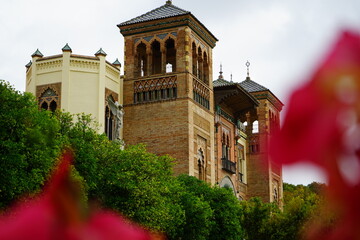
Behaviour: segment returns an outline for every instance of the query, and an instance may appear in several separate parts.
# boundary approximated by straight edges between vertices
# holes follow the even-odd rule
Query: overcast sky
[[[245,61],[250,60],[250,75],[253,80],[267,87],[286,104],[288,96],[293,88],[301,83],[314,69],[319,61],[341,30],[345,28],[360,32],[360,0],[221,0],[174,0],[173,4],[194,14],[219,40],[214,50],[213,59],[214,79],[218,76],[220,62],[223,66],[224,77],[229,80],[232,73],[235,83],[244,80],[246,76]],[[123,64],[123,38],[116,25],[165,4],[166,0],[64,0],[60,1],[46,0],[10,0],[1,2],[0,25],[0,78],[8,81],[21,91],[25,91],[25,65],[31,60],[31,56],[37,48],[46,56],[60,54],[63,46],[68,42],[74,54],[93,55],[101,46],[107,54],[107,60],[113,62],[117,57]],[[321,174],[308,169],[297,167],[298,174],[288,168],[284,172],[285,182],[308,184],[314,180],[325,181]]]

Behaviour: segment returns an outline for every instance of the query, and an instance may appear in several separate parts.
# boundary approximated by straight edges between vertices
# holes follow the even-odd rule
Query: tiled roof
[[[220,87],[229,85],[233,85],[235,84],[234,82],[230,82],[222,78],[220,78],[214,81],[213,82],[213,87]]]
[[[125,22],[119,24],[118,26],[122,26],[149,21],[154,20],[183,15],[188,14],[190,14],[190,12],[182,9],[173,5],[171,1],[167,1],[166,4],[160,7],[146,13],[140,16],[134,18]]]
[[[248,77],[247,76],[246,80],[241,82],[240,85],[242,87],[247,91],[250,92],[254,92],[265,91],[269,90],[269,89],[253,81]]]

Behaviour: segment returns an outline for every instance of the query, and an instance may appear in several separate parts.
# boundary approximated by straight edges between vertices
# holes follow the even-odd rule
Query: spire
[[[250,62],[248,60],[245,65],[246,65],[247,69],[247,76],[246,80],[250,80],[249,71]]]
[[[172,5],[172,0],[167,0],[166,3],[166,5]]]
[[[224,79],[223,74],[222,76],[223,73],[222,68],[222,64],[220,64],[220,70],[219,74],[220,72],[219,79]]]
[[[232,77],[233,79],[233,76],[231,72],[230,78],[230,82],[233,82]]]

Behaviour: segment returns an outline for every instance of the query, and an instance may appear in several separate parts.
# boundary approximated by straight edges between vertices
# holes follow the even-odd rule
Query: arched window
[[[51,100],[50,106],[51,107],[49,107],[52,112],[56,112],[55,111],[57,107],[57,103],[53,100],[52,102]]]
[[[228,160],[229,160],[230,154],[229,155],[230,151],[229,142],[229,137],[223,133],[222,140],[222,158]]]
[[[176,70],[176,53],[175,42],[173,39],[169,38],[165,43],[166,49],[166,71],[167,73],[170,69],[169,67],[168,69],[168,65],[172,65],[171,66],[171,72],[175,72]]]
[[[197,63],[197,55],[196,46],[194,42],[192,45],[192,71],[193,75],[197,76],[197,68],[198,70]]]
[[[206,180],[205,167],[205,161],[203,151],[201,148],[198,151],[198,166],[199,178],[200,180],[204,180],[204,181]]]
[[[246,169],[245,151],[245,149],[243,145],[239,144],[238,147],[238,167],[239,181],[245,183],[246,183],[245,177]]]
[[[200,47],[198,49],[198,54],[197,61],[198,59],[197,67],[198,65],[197,77],[200,79],[202,79],[203,75],[203,62],[202,51]]]
[[[155,40],[151,45],[152,55],[152,74],[157,74],[161,73],[162,60],[161,56],[162,57],[161,51],[160,44],[159,42]]]
[[[204,52],[203,63],[203,75],[202,79],[208,86],[209,82],[209,68],[208,57],[206,53],[207,52]]]
[[[41,105],[41,109],[48,110],[48,106],[47,102],[43,102]]]
[[[257,120],[253,122],[252,134],[253,133],[259,133],[259,124]]]
[[[115,116],[113,114],[108,105],[106,105],[105,110],[105,133],[110,141],[114,139],[114,133],[113,131],[115,122],[114,119]]]
[[[146,46],[144,43],[140,43],[137,47],[137,55],[136,53],[137,59],[137,66],[135,70],[135,76],[138,77],[142,77],[148,75],[147,66],[147,61]]]
[[[59,96],[58,95],[52,88],[48,87],[41,95],[39,98],[39,105],[41,109],[48,110],[55,112],[58,107]]]

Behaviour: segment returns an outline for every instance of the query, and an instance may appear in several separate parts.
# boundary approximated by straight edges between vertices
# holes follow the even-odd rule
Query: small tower
[[[169,154],[178,161],[174,171],[179,174],[184,173],[198,177],[208,182],[215,183],[214,172],[214,116],[212,76],[212,50],[215,46],[217,40],[211,32],[190,12],[175,6],[168,0],[164,5],[135,18],[117,25],[125,39],[124,82],[124,108],[126,113],[124,117],[124,139],[127,144],[145,143],[150,151],[159,154]]]
[[[247,70],[247,79],[239,84],[257,99],[260,103],[255,114],[251,113],[247,114],[247,128],[246,132],[248,137],[249,145],[248,154],[249,160],[247,165],[248,175],[248,197],[253,197],[257,196],[261,197],[264,202],[277,202],[281,207],[282,191],[282,167],[272,162],[268,155],[268,146],[269,140],[276,129],[278,129],[280,125],[280,114],[283,104],[269,89],[257,83],[250,78],[249,69],[250,64],[247,60],[246,64]]]

